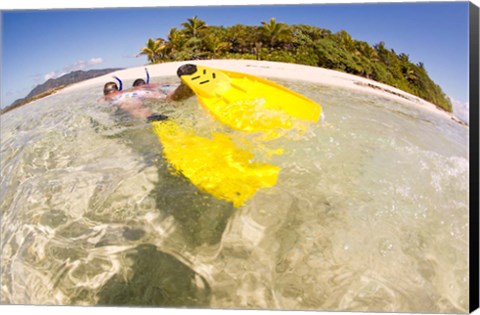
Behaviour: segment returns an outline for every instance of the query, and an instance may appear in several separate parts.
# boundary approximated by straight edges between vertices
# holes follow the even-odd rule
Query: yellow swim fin
[[[182,81],[194,91],[202,105],[208,109],[220,122],[234,129],[246,131],[264,131],[281,128],[290,130],[295,124],[295,120],[317,122],[321,113],[321,106],[308,98],[271,81],[251,75],[210,68],[198,65],[187,64],[180,67],[177,72]]]
[[[280,168],[269,164],[252,162],[253,155],[249,152],[236,147],[227,135],[215,133],[212,139],[198,136],[191,132],[183,129],[170,120],[152,122],[153,130],[163,146],[163,153],[166,159],[175,170],[182,174],[201,190],[210,194],[217,198],[231,202],[236,207],[240,206],[249,199],[260,189],[275,186]]]

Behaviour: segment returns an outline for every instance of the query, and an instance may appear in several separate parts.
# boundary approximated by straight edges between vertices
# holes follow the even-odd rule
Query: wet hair
[[[145,80],[144,80],[140,78],[139,78],[135,80],[133,84],[133,87],[144,85],[146,84]]]
[[[104,86],[103,93],[104,91],[104,95],[107,95],[111,93],[119,90],[117,84],[114,82],[107,82]]]

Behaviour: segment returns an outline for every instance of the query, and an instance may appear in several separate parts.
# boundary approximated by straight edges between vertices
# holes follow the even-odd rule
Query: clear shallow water
[[[234,308],[298,309],[415,312],[467,312],[468,306],[468,129],[442,117],[378,97],[299,82],[280,82],[321,103],[326,117],[303,136],[284,137],[265,144],[267,149],[284,148],[285,154],[271,157],[269,162],[282,167],[277,186],[259,192],[242,207],[235,209],[230,204],[200,192],[184,178],[172,174],[161,155],[161,146],[148,125],[114,113],[109,107],[95,103],[102,90],[87,89],[48,97],[1,116],[1,294],[2,302],[19,304],[144,305]],[[202,135],[208,135],[212,130],[230,133],[238,140],[242,137],[217,124],[199,107],[193,98],[182,104],[147,103],[156,111],[166,113]]]

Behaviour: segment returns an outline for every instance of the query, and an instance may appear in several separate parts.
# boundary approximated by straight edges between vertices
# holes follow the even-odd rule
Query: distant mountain
[[[36,86],[25,98],[19,99],[15,101],[9,106],[2,111],[2,113],[10,110],[23,104],[27,103],[32,100],[37,99],[43,94],[47,95],[52,93],[46,93],[50,91],[55,91],[60,89],[66,86],[89,79],[104,75],[115,71],[122,70],[122,68],[110,68],[108,69],[104,69],[83,71],[81,70],[71,72],[62,76],[58,78],[48,80],[42,84]]]

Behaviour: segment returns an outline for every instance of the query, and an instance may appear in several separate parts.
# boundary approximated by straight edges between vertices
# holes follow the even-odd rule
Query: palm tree
[[[355,50],[368,59],[374,62],[380,61],[379,60],[379,58],[377,50],[376,50],[367,43],[365,42],[359,41],[355,41]]]
[[[179,54],[182,50],[184,46],[187,39],[186,39],[185,35],[182,31],[178,31],[176,28],[172,28],[169,33],[167,37],[168,39],[165,43],[164,56],[165,54],[165,60],[177,60],[177,58]]]
[[[387,66],[391,66],[392,64],[392,60],[391,55],[392,57],[392,52],[386,48],[385,43],[382,41],[381,40],[378,44],[374,45],[375,50],[376,50],[380,61],[381,61],[387,65]]]
[[[187,18],[188,22],[181,23],[181,24],[184,28],[185,33],[191,37],[194,38],[198,37],[199,32],[204,29],[208,27],[205,21],[198,19],[196,15],[192,18]]]
[[[269,43],[270,49],[274,48],[276,43],[277,43],[283,39],[290,34],[290,32],[288,28],[285,24],[276,22],[275,18],[271,18],[269,22],[262,22],[261,21],[263,34],[265,35]]]
[[[403,77],[409,81],[409,82],[414,83],[419,79],[415,70],[413,66],[411,65],[405,65],[401,67],[402,74],[405,76]]]
[[[254,51],[256,56],[256,60],[261,60],[261,56],[260,53],[261,55],[262,42],[258,41],[256,43],[255,41],[255,46]]]
[[[202,30],[204,30],[208,27],[204,21],[197,18],[197,15],[192,18],[188,18],[188,22],[181,23],[183,30],[182,30],[186,37],[186,40],[182,48],[182,53],[179,55],[186,59],[198,59],[205,54],[202,50],[202,46],[204,42],[200,35]]]
[[[207,49],[210,53],[210,58],[215,58],[219,57],[222,53],[230,49],[231,45],[229,42],[225,42],[223,41],[218,37],[213,34],[208,36],[205,39],[205,45]]]
[[[344,30],[341,30],[335,34],[338,39],[338,41],[342,47],[343,47],[348,51],[355,53],[355,42],[351,37],[349,33]]]
[[[151,38],[150,37],[146,44],[146,46],[142,48],[140,52],[136,57],[140,56],[141,55],[146,55],[148,59],[151,63],[155,63],[159,62],[162,58],[163,57],[162,55],[164,50],[166,46],[165,44],[165,40],[161,38],[158,38],[155,40]]]
[[[385,45],[385,42],[381,41],[380,42],[374,45],[374,48],[380,53],[384,53],[388,50],[387,49]]]
[[[408,55],[404,53],[400,53],[398,56],[399,59],[404,63],[410,63],[409,58],[409,56]]]

